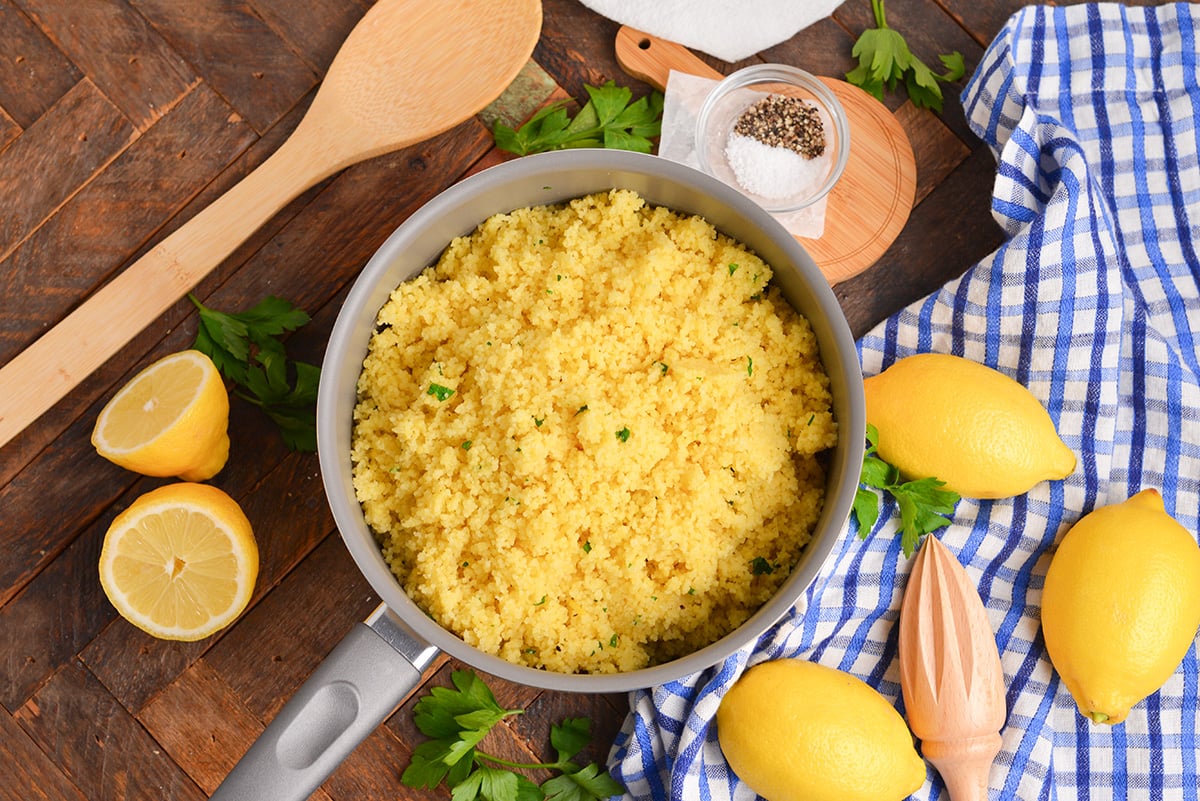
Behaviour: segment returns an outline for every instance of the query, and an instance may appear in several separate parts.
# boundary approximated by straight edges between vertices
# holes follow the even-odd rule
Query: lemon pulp
[[[101,411],[92,434],[92,443],[101,456],[125,468],[145,475],[162,477],[177,476],[189,481],[200,481],[213,477],[226,463],[229,449],[228,426],[228,395],[218,370],[206,354],[189,350],[167,355],[141,371],[120,389]]]
[[[235,501],[219,489],[207,485],[182,483],[162,487],[143,495],[113,521],[105,537],[99,565],[101,583],[110,601],[122,616],[146,632],[163,639],[194,640],[205,638],[231,623],[250,601],[258,570],[258,551],[249,522]]]

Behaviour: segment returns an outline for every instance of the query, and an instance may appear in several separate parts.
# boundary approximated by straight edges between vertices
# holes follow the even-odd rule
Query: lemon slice
[[[200,481],[213,477],[226,464],[229,448],[228,427],[229,399],[222,378],[210,358],[199,351],[189,350],[169,355],[155,362],[132,378],[103,408],[96,422],[91,442],[101,456],[127,469],[149,476],[177,476],[188,481]]]
[[[100,582],[111,603],[126,620],[157,638],[191,641],[202,639],[229,625],[245,608],[253,591],[258,571],[258,551],[249,522],[239,505],[220,489],[204,484],[176,483],[145,493],[114,519],[105,536],[99,563]]]

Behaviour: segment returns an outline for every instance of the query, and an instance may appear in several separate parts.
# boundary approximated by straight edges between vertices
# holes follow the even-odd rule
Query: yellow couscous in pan
[[[254,788],[303,799],[402,701],[440,651],[503,679],[561,691],[614,692],[658,685],[710,667],[755,640],[799,600],[845,527],[862,463],[865,417],[857,352],[839,304],[811,257],[779,223],[734,189],[696,170],[654,156],[611,150],[574,150],[523,157],[479,173],[442,193],[404,222],[368,263],[343,305],[325,354],[318,403],[318,450],[326,494],[341,536],[383,604],[339,645],[280,713],[218,791]]]

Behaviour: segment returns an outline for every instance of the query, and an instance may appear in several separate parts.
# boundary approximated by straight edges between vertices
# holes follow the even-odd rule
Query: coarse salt
[[[805,197],[811,194],[828,175],[830,168],[828,148],[822,156],[808,159],[787,148],[768,145],[753,137],[731,132],[726,142],[725,155],[736,179],[743,189],[761,197],[774,200]]]

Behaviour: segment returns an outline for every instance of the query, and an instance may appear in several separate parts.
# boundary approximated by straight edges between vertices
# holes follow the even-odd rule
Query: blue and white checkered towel
[[[938,533],[976,580],[1002,654],[1009,717],[989,784],[992,799],[1198,799],[1199,668],[1195,644],[1168,683],[1114,728],[1087,723],[1048,661],[1040,633],[1039,606],[1050,546],[1082,514],[1151,487],[1160,489],[1168,511],[1193,533],[1200,529],[1200,258],[1199,5],[1180,4],[1146,9],[1094,3],[1063,8],[1028,7],[1015,15],[988,50],[962,97],[970,122],[999,160],[991,209],[1006,234],[1005,244],[959,279],[880,324],[858,343],[865,375],[914,352],[950,352],[993,366],[1023,383],[1045,404],[1064,439],[1081,457],[1073,475],[1009,500],[959,502],[952,526]],[[901,709],[896,620],[909,563],[900,555],[896,509],[885,505],[870,540],[859,540],[854,522],[843,533],[818,578],[790,615],[757,642],[710,671],[633,695],[633,710],[611,753],[610,768],[636,799],[753,799],[755,794],[730,773],[715,737],[714,715],[724,691],[752,664],[778,657],[799,657],[847,670],[871,684]],[[932,767],[916,799],[947,798]]]

